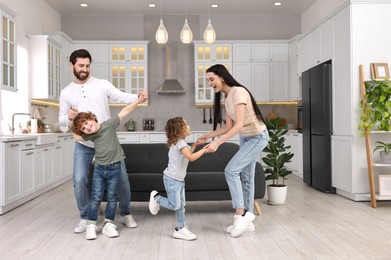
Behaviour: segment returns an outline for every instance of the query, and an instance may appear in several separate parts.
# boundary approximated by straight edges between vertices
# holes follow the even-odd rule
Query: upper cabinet
[[[211,105],[214,100],[214,92],[212,88],[208,85],[208,81],[206,77],[206,70],[211,66],[217,64],[221,64],[225,66],[228,71],[232,73],[232,43],[223,43],[207,44],[195,41],[194,44],[195,75],[195,103],[198,105]]]
[[[249,89],[257,102],[282,101],[287,101],[289,98],[289,48],[287,42],[244,42],[236,43],[233,43],[233,75],[237,81]]]
[[[147,88],[148,70],[148,47],[147,42],[136,42],[130,43],[124,42],[126,43],[113,43],[109,45],[110,61],[109,60],[110,78],[112,84],[122,91],[134,94],[137,94]]]
[[[331,21],[327,21],[304,37],[298,41],[298,46],[299,63],[298,65],[300,74],[308,69],[326,61],[332,59],[333,53],[333,29]]]
[[[294,39],[289,45],[289,69],[290,79],[289,94],[290,100],[301,100],[302,98],[300,79],[298,68],[299,59],[298,58],[298,44],[297,39]]]
[[[60,92],[61,78],[61,45],[48,35],[34,35],[29,37],[30,39],[31,61],[32,93],[31,98],[48,99],[58,100]]]
[[[91,75],[98,78],[103,79],[110,80],[109,73],[109,47],[107,42],[91,41],[93,42],[81,41],[76,41],[74,46],[74,50],[81,49],[85,49],[90,52],[92,58],[91,65]]]

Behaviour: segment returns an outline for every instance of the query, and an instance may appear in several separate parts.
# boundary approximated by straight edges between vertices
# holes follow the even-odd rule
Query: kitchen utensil
[[[131,118],[129,121],[125,123],[125,128],[126,126],[127,131],[135,131],[136,125],[134,124],[136,124]]]
[[[203,123],[205,124],[207,122],[206,119],[206,112],[204,107],[203,110]]]
[[[210,107],[209,111],[210,119],[209,117],[209,122],[211,125],[213,121],[212,118],[212,110]]]

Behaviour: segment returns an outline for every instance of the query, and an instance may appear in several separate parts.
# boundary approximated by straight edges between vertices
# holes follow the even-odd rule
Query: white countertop
[[[31,140],[35,140],[42,137],[61,137],[72,136],[73,134],[69,132],[65,133],[42,133],[32,134],[8,135],[0,135],[0,140],[3,142],[16,141]]]

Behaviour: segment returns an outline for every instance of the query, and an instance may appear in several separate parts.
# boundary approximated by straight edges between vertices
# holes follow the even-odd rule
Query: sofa
[[[168,149],[165,143],[146,143],[138,144],[121,144],[126,156],[125,162],[131,187],[131,201],[149,201],[149,195],[152,190],[156,190],[165,195],[163,180],[163,172],[168,163]],[[185,180],[186,198],[187,201],[231,200],[229,189],[224,176],[224,169],[229,161],[239,148],[238,144],[226,142],[220,146],[216,152],[206,154],[197,160],[189,163]],[[255,199],[262,199],[265,194],[265,176],[261,164],[257,162],[255,177]],[[261,214],[259,204],[254,200],[255,213]],[[91,184],[93,169],[93,165],[91,165],[89,175]]]

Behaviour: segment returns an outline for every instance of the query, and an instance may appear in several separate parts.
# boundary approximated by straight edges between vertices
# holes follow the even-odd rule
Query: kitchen
[[[17,84],[18,92],[1,90],[1,135],[9,135],[9,126],[13,113],[32,111],[30,99],[31,95],[31,78],[29,64],[30,35],[40,35],[52,32],[64,32],[72,39],[80,41],[134,41],[143,40],[148,41],[148,87],[150,95],[149,105],[136,110],[132,117],[136,123],[136,131],[142,131],[144,118],[154,118],[155,131],[162,130],[166,119],[177,114],[178,109],[185,118],[191,118],[190,123],[193,130],[204,131],[211,129],[210,123],[203,123],[203,107],[195,107],[194,78],[194,46],[181,44],[179,40],[179,35],[184,19],[183,15],[163,14],[165,24],[170,36],[170,42],[177,45],[177,76],[186,92],[184,95],[160,95],[156,93],[166,76],[165,46],[157,44],[154,38],[157,25],[160,19],[159,15],[105,16],[99,17],[71,14],[61,16],[43,1],[33,1],[26,3],[22,1],[3,1],[5,9],[17,12],[18,71]],[[362,139],[358,138],[355,125],[356,113],[347,112],[356,109],[358,104],[357,75],[355,68],[358,62],[368,64],[376,60],[384,61],[391,60],[387,51],[388,39],[374,48],[377,52],[365,55],[366,46],[372,43],[362,38],[361,33],[355,32],[354,37],[357,37],[354,64],[350,62],[351,57],[345,58],[349,51],[342,49],[333,54],[337,61],[340,56],[344,67],[340,70],[336,70],[336,77],[342,78],[336,84],[350,86],[350,88],[337,88],[334,102],[340,109],[334,107],[334,111],[343,111],[334,118],[334,132],[339,134],[335,138],[334,149],[346,151],[352,163],[345,164],[335,155],[333,172],[338,173],[342,170],[351,173],[347,175],[336,174],[333,178],[338,193],[354,200],[364,200],[368,189],[365,167],[362,162],[365,156]],[[343,16],[337,14],[351,2],[355,4],[353,10],[357,17],[365,16],[362,1],[334,1],[326,4],[318,2],[307,12],[301,15],[284,17],[282,14],[273,16],[258,15],[235,15],[235,19],[230,19],[230,15],[212,14],[213,24],[218,36],[218,41],[236,41],[251,40],[258,41],[274,39],[294,41],[296,35],[302,33],[306,35],[334,15],[336,22],[342,22]],[[272,104],[261,104],[261,110],[265,116],[272,111],[286,118],[288,124],[297,125],[297,106]],[[207,14],[197,15],[189,14],[187,18],[195,39],[200,39],[207,22]],[[57,121],[58,108],[50,105],[47,109],[47,122],[52,124]],[[44,20],[31,21],[31,14],[26,10],[41,10],[46,13]],[[368,9],[375,13],[384,6],[375,3]],[[345,73],[350,70],[352,75],[344,79],[339,73]],[[120,34],[114,30],[119,25],[125,24],[130,26],[121,26]],[[111,112],[116,113],[119,108],[113,107]],[[376,28],[377,24],[371,20],[374,25],[370,28]],[[372,30],[369,34],[375,34],[377,30]],[[239,25],[235,22],[239,20],[243,22]],[[29,119],[19,119],[23,123]],[[383,22],[388,23],[386,15]],[[234,34],[232,28],[236,28]],[[164,117],[158,116],[164,113]]]

